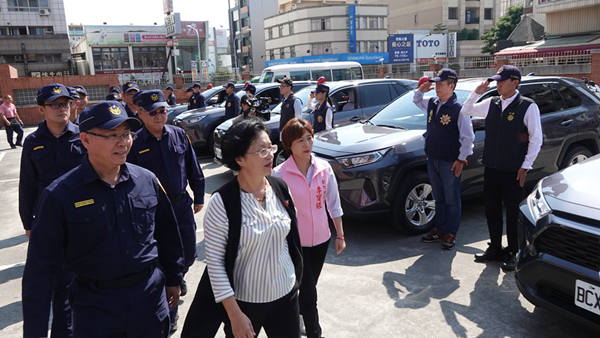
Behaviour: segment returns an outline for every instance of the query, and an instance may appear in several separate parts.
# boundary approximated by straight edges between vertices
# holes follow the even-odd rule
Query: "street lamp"
[[[197,36],[197,40],[198,54],[198,61],[200,61],[200,45],[199,34],[198,30],[194,27],[190,25],[187,25],[186,27],[194,30]]]

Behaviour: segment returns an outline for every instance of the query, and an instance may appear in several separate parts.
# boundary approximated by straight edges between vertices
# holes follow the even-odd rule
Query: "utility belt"
[[[177,194],[172,194],[168,196],[171,203],[174,203],[184,199],[187,195],[187,192],[185,191],[182,192]]]
[[[150,277],[153,273],[156,266],[156,261],[152,265],[145,269],[140,272],[136,273],[129,274],[117,279],[109,280],[96,280],[84,277],[75,277],[80,283],[89,287],[94,290],[95,289],[112,289],[125,288],[136,284]]]

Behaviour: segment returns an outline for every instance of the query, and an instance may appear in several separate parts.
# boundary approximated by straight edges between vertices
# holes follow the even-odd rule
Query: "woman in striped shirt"
[[[269,176],[272,171],[273,154],[278,148],[270,142],[265,125],[258,118],[249,118],[233,125],[225,134],[222,143],[223,162],[231,169],[239,171],[239,175],[215,193],[208,203],[204,223],[206,246],[207,267],[215,302],[223,304],[227,315],[225,319],[225,332],[227,337],[254,337],[263,326],[269,338],[277,337],[286,338],[299,336],[298,284],[302,273],[301,250],[293,202],[283,181]],[[233,245],[236,256],[231,275],[227,266],[228,250]],[[236,227],[239,232],[239,245],[232,244],[232,231]],[[242,224],[236,224],[234,219],[240,219]],[[234,200],[239,202],[236,207],[232,206]],[[223,189],[233,185],[237,189]]]

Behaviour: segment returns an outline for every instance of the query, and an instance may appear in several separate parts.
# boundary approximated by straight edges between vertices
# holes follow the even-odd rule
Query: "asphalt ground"
[[[473,255],[487,248],[488,235],[484,214],[483,199],[463,202],[461,226],[454,251],[443,251],[438,243],[422,243],[419,236],[407,236],[399,233],[383,222],[354,222],[345,218],[344,222],[347,250],[336,256],[332,241],[318,285],[319,309],[324,338],[366,337],[598,337],[599,334],[582,327],[577,323],[532,305],[519,293],[514,280],[514,273],[503,273],[498,262],[486,264],[475,263]],[[21,282],[28,243],[18,213],[18,188],[20,149],[10,150],[4,138],[4,130],[0,133],[0,338],[22,337]],[[180,302],[180,329],[171,336],[177,338],[205,266],[205,251],[203,231],[203,212],[196,214],[198,258],[186,276],[189,292]],[[201,157],[199,160],[206,179],[206,201],[210,194],[233,177],[230,171],[214,163],[210,157]],[[34,128],[26,128],[26,134],[33,132]],[[225,337],[221,331],[217,337]]]

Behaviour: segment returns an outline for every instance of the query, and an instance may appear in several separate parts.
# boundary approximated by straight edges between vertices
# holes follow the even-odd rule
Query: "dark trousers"
[[[513,253],[518,252],[518,228],[519,206],[525,195],[525,189],[519,185],[517,178],[517,171],[513,172],[500,171],[485,166],[484,177],[485,211],[490,237],[491,246],[500,249],[502,245],[503,223],[503,204],[506,209],[506,230],[508,242],[507,250]]]
[[[319,319],[317,307],[317,291],[316,287],[325,259],[330,240],[327,240],[326,242],[313,247],[302,247],[303,263],[303,276],[299,290],[300,308],[300,313],[302,314],[306,330],[306,334],[308,338],[320,338],[322,331],[319,323]]]
[[[72,337],[73,332],[72,313],[69,301],[69,287],[73,279],[72,275],[66,272],[62,268],[58,268],[53,277],[52,311],[52,325],[51,338]],[[62,266],[62,263],[58,266]]]
[[[22,127],[18,122],[16,118],[10,118],[8,119],[11,124],[10,126],[5,126],[7,137],[8,142],[11,147],[15,147],[15,143],[13,143],[13,131],[17,133],[17,136],[16,145],[22,145],[22,141],[24,133]]]
[[[299,325],[298,291],[294,287],[291,292],[279,299],[268,303],[251,303],[240,301],[236,301],[243,313],[250,319],[255,333],[258,337],[261,328],[263,328],[269,338],[291,338],[300,336]],[[232,331],[231,323],[228,318],[225,318],[225,325],[224,330],[227,338],[234,338]]]
[[[461,200],[460,196],[461,188],[461,174],[458,178],[451,169],[454,161],[449,162],[439,159],[434,159],[429,156],[427,164],[428,173],[430,180],[435,201],[436,219],[436,227],[438,232],[443,235],[449,234],[456,235],[459,229],[461,214]]]

